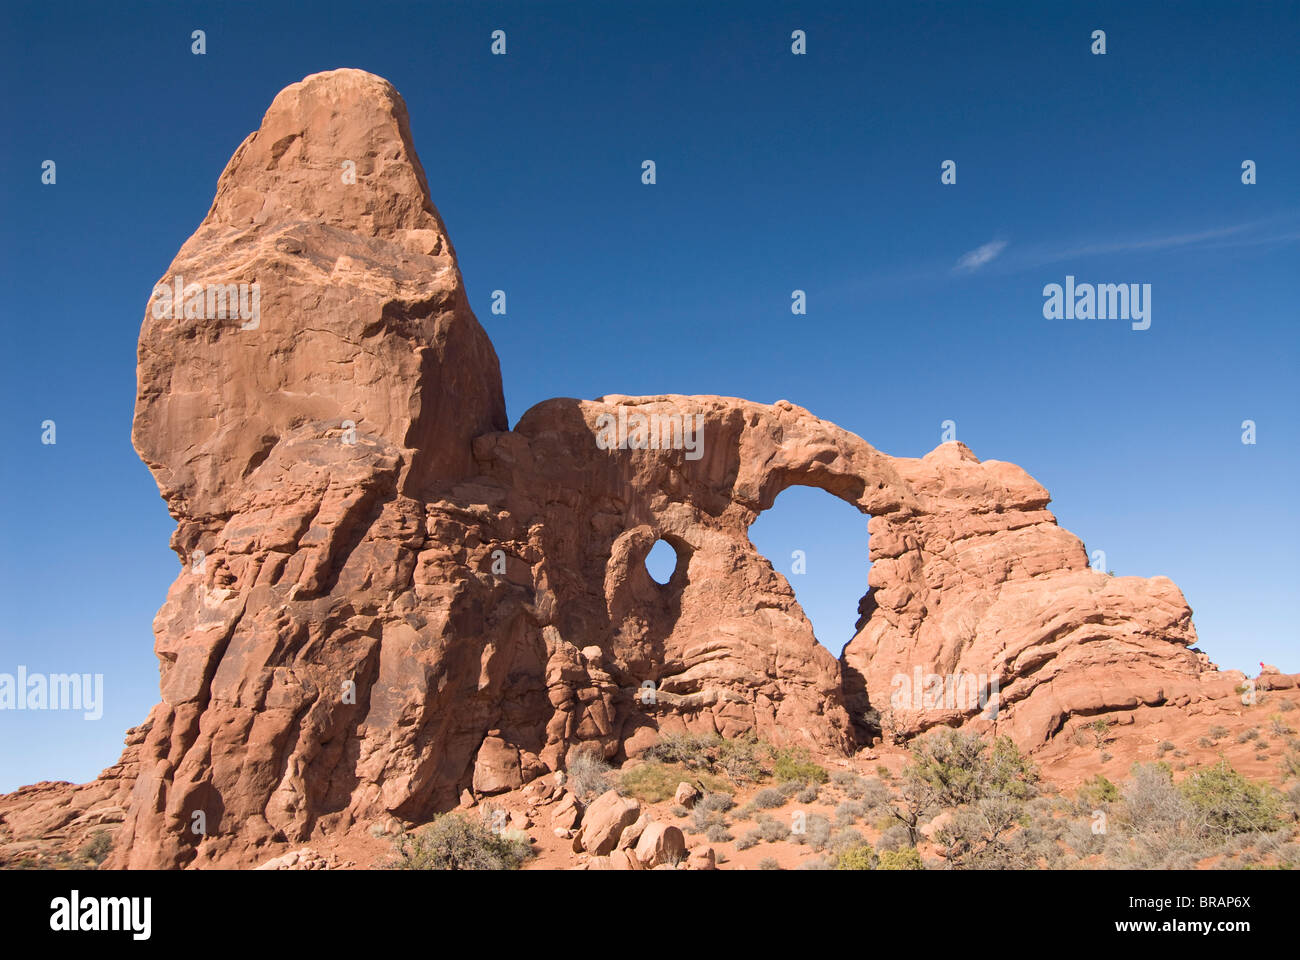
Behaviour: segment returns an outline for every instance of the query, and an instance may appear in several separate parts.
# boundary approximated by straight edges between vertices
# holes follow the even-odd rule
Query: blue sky
[[[388,77],[404,95],[434,198],[451,232],[472,302],[499,353],[511,421],[545,397],[678,392],[792,400],[895,455],[920,456],[938,444],[944,419],[979,456],[1018,462],[1053,493],[1056,516],[1119,574],[1172,576],[1192,603],[1203,649],[1221,666],[1251,670],[1261,660],[1300,671],[1297,618],[1300,316],[1300,197],[1294,3],[1240,4],[662,4],[635,4],[6,4],[1,14],[0,191],[6,343],[0,387],[10,438],[0,469],[0,670],[104,673],[106,705],[98,722],[68,713],[0,713],[0,791],[43,778],[88,780],[118,757],[123,732],[158,700],[150,622],[179,566],[166,544],[173,525],[130,441],[136,339],[151,287],[208,210],[221,169],[282,87],[318,70],[350,65]],[[822,640],[837,653],[850,634],[865,581],[866,520],[821,491],[794,489],[754,525],[754,542],[788,575],[792,550],[807,551],[808,574],[790,577]],[[1152,284],[1152,328],[1141,332],[1118,320],[1044,320],[1042,288],[1071,274],[1081,282]],[[507,30],[508,55],[489,55],[490,32]],[[508,315],[490,314],[491,290],[508,291]],[[807,291],[808,315],[790,314],[793,289]],[[793,29],[807,31],[807,56],[790,54]],[[1107,55],[1090,54],[1092,30],[1107,31]],[[191,55],[191,30],[206,30],[207,54]],[[57,421],[57,445],[40,444],[44,419]],[[1257,421],[1258,443],[1241,444],[1242,420]],[[940,164],[957,161],[957,184],[940,184]],[[43,160],[57,161],[57,184],[40,183]],[[642,160],[657,162],[657,184],[641,184]],[[1245,159],[1256,161],[1258,184],[1240,183]]]

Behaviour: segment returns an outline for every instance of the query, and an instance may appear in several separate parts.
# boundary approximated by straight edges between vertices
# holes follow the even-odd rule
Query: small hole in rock
[[[656,541],[647,555],[645,565],[648,573],[655,582],[661,585],[667,584],[675,571],[678,561],[677,551],[663,539]]]

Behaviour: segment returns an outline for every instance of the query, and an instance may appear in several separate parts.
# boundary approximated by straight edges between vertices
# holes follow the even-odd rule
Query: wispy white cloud
[[[996,259],[1007,246],[1007,241],[995,240],[986,243],[962,255],[954,266],[954,271],[966,273],[974,272]]]

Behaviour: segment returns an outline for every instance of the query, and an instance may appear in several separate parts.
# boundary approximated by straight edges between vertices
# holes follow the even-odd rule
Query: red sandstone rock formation
[[[892,458],[799,407],[706,396],[547,400],[508,430],[495,351],[469,308],[451,245],[415,156],[402,100],[386,81],[352,69],[314,75],[282,92],[221,175],[213,208],[162,278],[166,285],[260,285],[257,320],[149,309],[141,331],[134,441],[178,524],[172,543],[183,565],[154,624],[163,700],[130,738],[121,762],[90,786],[37,785],[0,800],[0,822],[11,841],[121,820],[111,866],[245,865],[372,821],[422,822],[466,796],[505,792],[561,767],[572,744],[593,743],[609,758],[633,754],[667,730],[749,733],[843,755],[879,733],[901,739],[943,722],[1010,733],[1030,749],[1048,743],[1070,718],[1224,695],[1239,675],[1220,675],[1195,651],[1190,609],[1170,580],[1111,577],[1089,570],[1081,542],[1055,525],[1045,490],[1019,468],[946,444],[920,460]],[[838,662],[818,645],[788,583],[748,541],[749,524],[793,483],[821,487],[870,516],[872,572],[858,633]],[[892,703],[900,678],[919,673],[997,680],[997,715],[971,703]],[[676,449],[618,449],[620,425],[653,415],[662,428],[694,430]],[[680,562],[669,584],[655,584],[642,561],[659,538],[675,547]]]

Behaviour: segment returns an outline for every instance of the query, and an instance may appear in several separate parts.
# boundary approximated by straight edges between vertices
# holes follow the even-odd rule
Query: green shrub
[[[1207,828],[1214,833],[1227,835],[1270,830],[1277,826],[1279,804],[1270,791],[1249,781],[1223,760],[1214,766],[1192,773],[1180,785],[1181,792],[1194,807],[1205,816]]]
[[[1018,799],[1025,799],[1034,794],[1038,773],[1033,763],[1022,755],[1009,737],[998,737],[989,756],[984,756],[988,745],[976,735],[946,728],[912,744],[914,759],[905,772],[905,778],[916,784],[923,783],[933,790],[939,804],[953,806],[970,803],[990,794],[1006,795]]]
[[[1093,737],[1096,748],[1100,749],[1112,738],[1110,734],[1110,729],[1113,724],[1112,720],[1105,718],[1099,718],[1088,724],[1087,729]]]
[[[644,802],[656,803],[671,799],[675,794],[676,788],[682,779],[679,769],[675,769],[657,760],[653,760],[627,767],[620,772],[618,785],[620,793],[634,797]]]
[[[426,827],[414,833],[403,832],[395,842],[395,858],[385,865],[390,869],[421,870],[515,870],[533,853],[525,837],[521,838],[515,831],[496,835],[483,822],[452,813],[439,817]]]
[[[1120,797],[1120,792],[1118,787],[1103,775],[1098,774],[1080,786],[1077,794],[1079,799],[1090,806],[1095,807],[1101,804],[1118,801]]]
[[[777,750],[774,755],[772,769],[774,776],[782,782],[817,783],[826,783],[829,779],[829,774],[824,768],[812,761],[806,748],[794,747]]]
[[[111,851],[113,839],[109,831],[100,829],[94,832],[85,842],[78,852],[80,857],[96,865],[102,864]]]
[[[864,841],[841,852],[835,857],[835,870],[871,870],[875,868],[878,860],[876,853],[870,844]]]
[[[878,859],[877,870],[920,870],[924,869],[920,855],[915,847],[907,847],[897,850],[885,850],[880,852]]]

